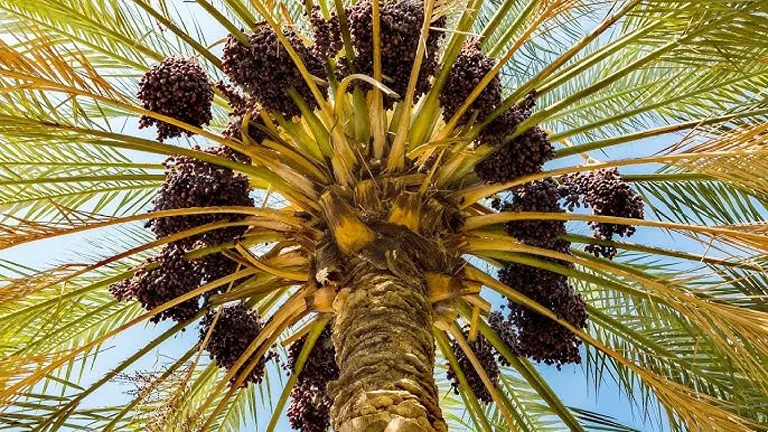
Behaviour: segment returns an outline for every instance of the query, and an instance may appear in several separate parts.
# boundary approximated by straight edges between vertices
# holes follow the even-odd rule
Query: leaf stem
[[[135,175],[115,175],[93,176],[77,176],[65,177],[39,178],[12,180],[6,180],[0,181],[0,186],[28,185],[43,184],[70,183],[83,182],[98,182],[121,181],[130,182],[143,181],[161,182],[165,179],[165,175],[161,174],[154,175],[150,174],[139,174]]]
[[[221,61],[206,48],[185,32],[179,28],[169,19],[149,4],[146,3],[142,0],[131,0],[137,5],[157,20],[161,24],[174,33],[175,35],[188,44],[216,67],[220,69],[221,67]]]
[[[712,125],[722,124],[739,119],[762,116],[768,114],[768,109],[758,109],[754,110],[700,119],[696,119],[691,121],[668,125],[646,130],[590,142],[556,150],[555,158],[559,158],[626,143],[639,140],[695,128]]]
[[[504,47],[519,30],[543,0],[529,0],[524,9],[520,12],[512,23],[507,28],[503,35],[497,40],[495,45],[487,52],[490,57],[495,57],[499,55]],[[504,5],[499,10],[492,20],[480,36],[480,40],[485,43],[501,20],[507,16],[498,14],[505,8],[508,10],[511,6],[512,1],[506,0]]]
[[[453,198],[457,200],[462,208],[468,207],[480,200],[506,190],[538,180],[549,177],[554,177],[571,173],[597,170],[605,168],[658,163],[663,164],[672,164],[679,161],[696,160],[705,160],[709,158],[732,157],[758,157],[768,155],[768,150],[745,151],[740,149],[720,152],[704,152],[671,154],[648,157],[621,159],[607,162],[561,168],[520,177],[505,183],[483,184],[476,184],[457,191],[453,193]],[[464,167],[460,170],[455,170],[459,173],[463,172]]]
[[[519,0],[504,0],[500,7],[495,12],[490,22],[487,24],[478,38],[482,44],[486,42],[494,33],[496,29],[507,16],[509,11]],[[525,19],[526,13],[526,9],[530,9],[537,0],[531,0],[524,10],[517,17],[515,21],[508,28],[505,34],[510,33],[510,28],[512,29],[511,34],[518,30],[514,27],[519,27],[521,21]]]
[[[425,55],[426,47],[435,0],[424,0],[424,19],[421,30],[419,42],[404,99],[400,103],[402,107],[402,111],[394,140],[387,161],[387,169],[391,172],[396,172],[403,168],[405,161],[405,154],[407,150],[408,129],[410,122],[410,112],[412,108],[416,86],[421,68]]]
[[[249,41],[245,34],[236,27],[235,25],[213,6],[205,0],[196,0],[198,4],[232,34],[233,36],[237,38],[240,43],[247,46]]]

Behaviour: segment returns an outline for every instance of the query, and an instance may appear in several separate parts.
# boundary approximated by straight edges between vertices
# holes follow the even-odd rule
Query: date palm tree
[[[0,0],[1,37],[0,171],[3,250],[31,243],[40,251],[55,238],[86,238],[93,245],[68,262],[41,269],[3,259],[0,292],[0,425],[10,430],[236,430],[266,411],[267,429],[274,431],[286,408],[291,425],[301,431],[632,430],[604,415],[565,406],[536,366],[582,363],[591,382],[614,381],[643,415],[661,413],[672,430],[749,431],[768,428],[768,325],[765,227],[768,157],[768,0],[447,0],[325,1],[198,0],[184,3],[161,0]],[[137,372],[137,364],[187,330],[199,339],[157,371]],[[101,352],[104,345],[123,337],[143,339],[140,349],[119,359]],[[107,405],[99,395],[121,380],[136,385],[125,403]],[[94,378],[91,365],[107,366]]]

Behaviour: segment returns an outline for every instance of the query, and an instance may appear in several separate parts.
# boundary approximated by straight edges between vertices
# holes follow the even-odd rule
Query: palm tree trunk
[[[337,314],[333,328],[333,337],[341,378],[331,386],[334,402],[331,413],[333,429],[338,432],[447,431],[438,403],[438,396],[433,374],[435,350],[432,334],[432,312],[423,278],[416,276],[411,272],[402,272],[369,263],[363,263],[356,266],[347,287],[340,292],[335,306]]]

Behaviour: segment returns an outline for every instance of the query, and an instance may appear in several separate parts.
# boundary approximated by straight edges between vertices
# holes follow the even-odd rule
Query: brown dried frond
[[[0,304],[22,299],[26,297],[39,292],[51,286],[62,279],[67,279],[87,267],[82,264],[70,263],[72,264],[63,264],[56,267],[37,272],[23,277],[8,279],[4,285],[0,279]]]
[[[113,381],[120,383],[131,385],[131,388],[124,393],[141,399],[140,404],[135,408],[134,413],[146,413],[142,419],[147,432],[196,432],[200,430],[202,425],[202,419],[187,410],[185,406],[185,400],[189,393],[191,386],[189,379],[195,365],[195,362],[188,362],[182,366],[169,370],[174,367],[168,363],[155,370],[140,370],[127,374],[118,374]]]

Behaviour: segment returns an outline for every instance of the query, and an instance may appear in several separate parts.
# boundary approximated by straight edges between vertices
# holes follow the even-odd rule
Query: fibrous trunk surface
[[[412,274],[394,273],[370,263],[356,265],[350,282],[337,298],[337,314],[333,328],[333,339],[336,349],[341,378],[332,386],[334,402],[331,414],[333,427],[337,432],[368,431],[447,431],[438,403],[438,395],[433,373],[435,350],[432,334],[432,313],[423,279]]]

